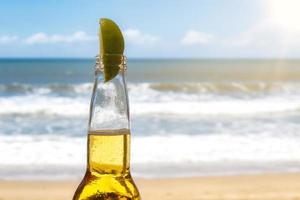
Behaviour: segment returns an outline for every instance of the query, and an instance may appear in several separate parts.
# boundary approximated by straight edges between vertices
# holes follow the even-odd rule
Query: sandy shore
[[[216,177],[209,177],[170,179],[141,179],[135,180],[138,186],[142,195],[143,200],[300,200],[300,174],[269,174],[265,175],[230,176]],[[0,181],[0,200],[71,200],[74,191],[78,183],[75,181]]]

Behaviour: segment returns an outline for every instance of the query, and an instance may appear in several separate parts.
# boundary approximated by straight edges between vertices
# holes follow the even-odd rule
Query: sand
[[[300,200],[300,174],[294,174],[272,174],[258,175],[236,176],[201,177],[195,178],[158,179],[137,179],[136,182],[142,195],[143,200]],[[77,186],[78,181],[0,181],[0,200],[71,200],[73,193]]]

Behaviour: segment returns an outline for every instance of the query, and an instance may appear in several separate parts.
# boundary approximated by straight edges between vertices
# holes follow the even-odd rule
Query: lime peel
[[[121,31],[117,24],[113,21],[109,19],[105,18],[101,18],[100,21],[99,39],[100,41],[100,56],[102,60],[103,69],[104,75],[104,82],[106,82],[114,78],[119,73],[120,67],[123,61],[124,46],[124,39]]]

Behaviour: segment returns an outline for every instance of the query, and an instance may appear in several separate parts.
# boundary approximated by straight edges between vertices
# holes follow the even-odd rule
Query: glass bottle
[[[140,196],[136,186],[133,181],[130,172],[130,127],[129,108],[126,84],[125,76],[126,68],[126,58],[122,55],[107,55],[97,58],[95,73],[95,79],[92,97],[91,99],[88,134],[88,144],[87,167],[86,173],[82,181],[78,187],[74,195],[73,200],[140,200]],[[103,67],[103,60],[107,59],[117,61],[119,68],[119,73],[111,80],[104,82]]]

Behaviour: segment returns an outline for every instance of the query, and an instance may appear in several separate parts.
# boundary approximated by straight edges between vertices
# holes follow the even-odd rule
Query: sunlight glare
[[[267,4],[266,5],[268,18],[270,22],[278,26],[279,26],[289,32],[291,32],[300,31],[300,25],[299,21],[300,17],[300,0],[266,0]]]

